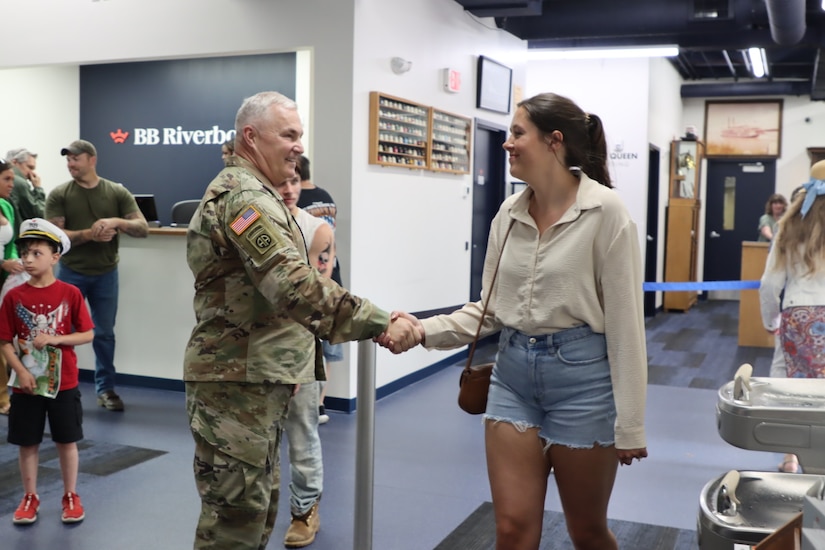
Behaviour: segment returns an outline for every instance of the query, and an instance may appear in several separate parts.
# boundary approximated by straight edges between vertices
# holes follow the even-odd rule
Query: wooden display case
[[[740,290],[738,333],[738,346],[747,346],[773,348],[775,336],[766,331],[762,322],[760,302],[758,289]],[[746,241],[742,243],[741,260],[741,281],[760,280],[765,270],[770,242],[761,242]]]
[[[457,174],[470,174],[472,119],[379,92],[373,91],[370,95],[370,121],[369,164],[429,170]]]
[[[670,174],[670,199],[678,199],[699,200],[699,190],[702,158],[704,158],[704,144],[700,141],[681,141],[677,140],[672,142],[671,147]]]
[[[386,166],[396,166],[414,169],[424,169],[429,167],[429,160],[430,108],[407,100],[376,92],[370,92],[370,128],[369,163]]]
[[[466,174],[470,173],[471,127],[471,119],[436,109],[431,108],[429,151],[429,168],[434,171]]]
[[[683,141],[675,140],[671,145],[669,196],[667,216],[664,281],[669,282],[693,282],[697,280],[697,255],[699,236],[699,218],[701,207],[699,194],[701,178],[701,168],[704,155],[704,144],[699,141]],[[674,310],[687,311],[697,301],[698,291],[676,291],[664,293],[663,310]]]

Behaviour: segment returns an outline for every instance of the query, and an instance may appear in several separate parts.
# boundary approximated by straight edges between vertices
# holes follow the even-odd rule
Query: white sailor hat
[[[70,249],[71,245],[70,240],[63,230],[54,224],[41,218],[32,218],[22,222],[18,241],[25,239],[37,239],[53,241],[58,244],[60,253],[65,255]]]

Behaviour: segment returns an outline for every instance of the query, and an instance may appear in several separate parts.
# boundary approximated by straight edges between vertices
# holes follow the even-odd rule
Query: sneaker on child
[[[34,523],[37,519],[37,514],[40,502],[38,496],[33,493],[26,493],[14,514],[13,519],[13,524],[29,524]]]
[[[320,405],[319,408],[319,424],[323,424],[327,423],[330,419],[330,417],[326,414],[324,405]]]
[[[75,493],[65,493],[62,500],[62,514],[61,519],[63,523],[76,523],[82,521],[85,517],[85,512],[79,496]]]

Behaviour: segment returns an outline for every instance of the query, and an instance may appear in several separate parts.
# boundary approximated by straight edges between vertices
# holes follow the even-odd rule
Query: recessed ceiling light
[[[757,78],[762,78],[767,73],[764,50],[761,48],[752,47],[747,50],[753,75]]]

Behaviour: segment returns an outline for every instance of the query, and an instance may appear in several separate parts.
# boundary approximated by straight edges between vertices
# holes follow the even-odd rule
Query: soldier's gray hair
[[[261,121],[265,116],[269,108],[273,106],[280,106],[286,109],[293,110],[297,110],[297,104],[291,99],[278,92],[272,91],[260,92],[244,100],[236,115],[235,122],[235,130],[239,135],[242,131],[243,127],[248,124]]]
[[[10,162],[23,162],[27,161],[29,157],[37,158],[37,155],[31,152],[25,148],[16,148],[18,149],[13,149],[7,152],[5,161]]]

